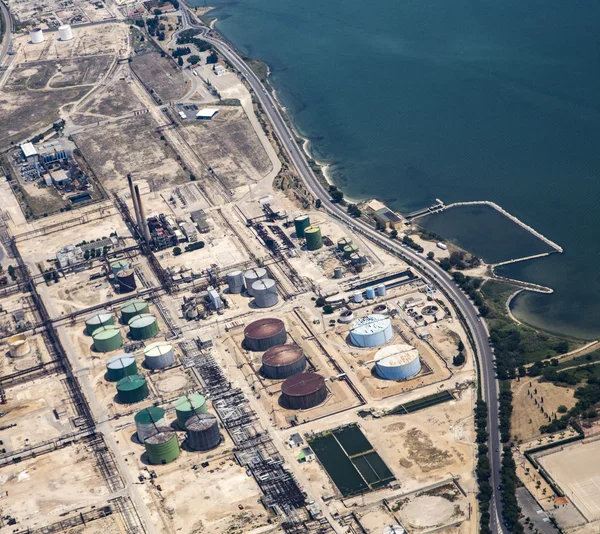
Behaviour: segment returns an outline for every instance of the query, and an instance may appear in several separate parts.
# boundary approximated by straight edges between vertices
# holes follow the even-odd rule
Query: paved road
[[[3,0],[0,0],[0,14],[2,17],[4,22],[3,27],[4,31],[2,35],[2,46],[0,50],[0,63],[1,65],[5,58],[8,53],[12,39],[12,30],[13,32],[12,21],[9,11],[6,5]]]
[[[453,302],[460,311],[472,334],[480,363],[481,376],[485,398],[488,402],[489,443],[491,470],[492,474],[490,482],[494,491],[491,527],[493,533],[509,533],[498,518],[501,507],[501,495],[497,488],[500,483],[501,448],[498,429],[498,385],[496,380],[492,352],[488,342],[488,333],[485,325],[479,317],[477,310],[471,301],[453,281],[451,277],[434,262],[429,261],[419,254],[388,238],[367,224],[348,215],[342,207],[332,202],[328,193],[312,171],[302,150],[294,140],[294,136],[288,127],[279,111],[277,104],[254,73],[231,47],[221,41],[207,36],[208,28],[193,22],[190,13],[184,7],[183,12],[184,27],[200,29],[202,38],[213,45],[246,79],[253,90],[282,145],[286,151],[293,165],[311,193],[322,201],[321,208],[353,230],[386,249],[411,262],[440,288]]]

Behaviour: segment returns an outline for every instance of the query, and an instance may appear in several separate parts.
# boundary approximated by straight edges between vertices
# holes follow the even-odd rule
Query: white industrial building
[[[60,249],[56,256],[58,264],[60,268],[64,268],[70,265],[73,265],[83,260],[83,254],[80,248],[72,244],[64,246]]]
[[[24,157],[27,161],[27,163],[32,164],[36,163],[38,161],[39,155],[33,143],[29,142],[21,145],[20,144],[20,148]]]
[[[201,120],[210,120],[216,116],[219,112],[219,109],[215,108],[206,108],[197,112],[196,117],[196,119]]]
[[[190,243],[196,242],[198,239],[198,234],[195,225],[186,221],[179,223],[181,229]]]

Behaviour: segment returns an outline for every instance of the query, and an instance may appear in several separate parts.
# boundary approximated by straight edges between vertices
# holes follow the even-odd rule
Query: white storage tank
[[[158,428],[167,426],[167,422],[165,418],[165,409],[158,407],[151,406],[138,412],[134,417],[134,420],[138,439],[142,444],[146,438]]]
[[[9,337],[7,341],[9,349],[10,356],[14,358],[19,358],[25,356],[30,353],[31,349],[25,334],[21,333]]]
[[[267,308],[276,305],[278,301],[278,295],[275,281],[269,278],[265,278],[252,283],[252,293],[255,299],[255,304],[260,308]]]
[[[150,369],[162,369],[170,366],[175,363],[175,358],[173,346],[164,342],[156,342],[147,346],[144,350],[144,364]]]
[[[372,314],[355,320],[352,324],[350,331],[350,340],[353,345],[364,348],[369,347],[374,347],[382,345],[388,342],[393,336],[393,331],[391,321],[386,315],[376,314]]]
[[[71,26],[67,24],[68,25],[62,25],[58,28],[60,40],[65,41],[72,40],[73,36]]]
[[[267,272],[265,268],[258,268],[250,269],[244,273],[244,277],[245,285],[249,295],[254,296],[252,288],[252,284],[257,281],[267,277]]]
[[[360,291],[358,291],[353,294],[353,300],[355,303],[359,303],[363,301],[363,293]]]
[[[378,284],[375,289],[376,295],[381,297],[386,295],[386,288],[385,284]]]
[[[30,37],[32,44],[38,44],[44,42],[44,38],[42,29],[38,27],[31,30],[30,31]]]
[[[234,270],[227,273],[226,276],[229,292],[233,294],[238,294],[242,292],[244,288],[244,276],[241,270]]]
[[[382,348],[375,354],[375,370],[377,375],[381,378],[389,380],[403,380],[411,377],[417,374],[421,369],[421,364],[419,354],[416,348],[407,344],[397,344]]]
[[[339,317],[339,322],[343,324],[350,324],[354,319],[354,315],[352,311],[347,309],[343,311],[342,311]]]

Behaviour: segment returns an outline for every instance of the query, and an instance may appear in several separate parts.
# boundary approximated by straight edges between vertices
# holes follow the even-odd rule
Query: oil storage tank
[[[304,234],[306,241],[306,249],[312,251],[317,250],[323,247],[323,242],[320,227],[316,226],[310,226],[304,230]]]
[[[138,439],[143,444],[145,439],[158,428],[168,426],[165,417],[165,411],[163,408],[151,406],[140,411],[134,416],[134,420]]]
[[[125,404],[131,404],[142,401],[148,396],[149,392],[146,380],[143,376],[136,374],[137,375],[126,376],[117,382],[117,397],[120,403]]]
[[[358,249],[359,250],[357,246],[353,244],[348,244],[343,248],[343,252],[344,258],[349,259],[350,259],[353,254],[358,253]]]
[[[358,347],[374,347],[382,345],[388,342],[393,336],[393,331],[391,321],[388,316],[380,314],[371,314],[356,320],[351,324],[350,331],[350,340],[352,344]]]
[[[306,367],[306,357],[301,347],[294,344],[286,344],[273,347],[265,352],[262,357],[262,373],[265,377],[273,379],[284,379],[304,371]]]
[[[65,41],[72,40],[73,36],[71,26],[67,24],[68,25],[62,25],[58,28],[60,40]]]
[[[157,319],[151,314],[145,314],[141,315],[134,316],[128,323],[130,336],[132,340],[143,340],[151,338],[157,335],[159,330]]]
[[[227,272],[226,276],[229,292],[233,294],[239,294],[243,291],[244,287],[244,276],[241,270],[234,270]]]
[[[110,359],[106,362],[107,376],[106,374],[107,381],[116,382],[127,376],[131,376],[137,374],[137,365],[135,357],[131,354],[120,354]]]
[[[340,251],[344,251],[345,247],[351,245],[352,243],[352,239],[345,237],[338,239],[337,245],[337,249]]]
[[[187,443],[192,450],[197,451],[206,451],[214,448],[218,446],[221,440],[217,418],[211,414],[205,413],[191,416],[184,425],[187,433]]]
[[[310,219],[308,215],[303,215],[295,218],[294,223],[296,235],[297,238],[302,238],[305,236],[305,232],[306,228],[310,227]]]
[[[180,449],[176,433],[167,427],[158,427],[146,437],[144,443],[149,463],[155,465],[162,465],[170,463],[179,457],[180,453]]]
[[[96,330],[102,327],[107,326],[114,325],[114,319],[111,313],[105,310],[101,310],[88,315],[85,319],[86,330],[86,334],[92,336]]]
[[[32,44],[38,44],[44,42],[44,37],[42,29],[38,27],[34,28],[34,29],[30,30],[30,37]]]
[[[413,346],[406,344],[395,344],[390,346],[381,348],[375,355],[375,370],[377,375],[381,378],[389,380],[403,380],[411,377],[417,374],[421,368],[421,364],[418,351]]]
[[[381,297],[386,295],[386,288],[385,284],[378,284],[375,289],[376,295]]]
[[[287,407],[291,409],[310,409],[324,402],[327,397],[327,389],[324,378],[320,374],[309,372],[294,375],[286,379],[282,385],[281,391],[282,393],[282,403]]]
[[[133,269],[123,269],[116,274],[116,278],[118,285],[120,293],[126,293],[134,291],[136,289],[136,285],[135,274]]]
[[[149,314],[149,306],[147,302],[142,299],[134,299],[129,301],[122,306],[120,310],[121,314],[121,319],[122,323],[127,325],[132,318],[138,315]]]
[[[147,346],[144,350],[144,364],[150,369],[162,369],[170,366],[175,363],[175,358],[173,346],[164,342],[156,342]]]
[[[98,352],[108,352],[119,349],[123,344],[123,340],[121,330],[116,326],[104,326],[97,329],[92,336],[94,350]]]
[[[275,281],[268,278],[264,278],[253,283],[252,288],[252,293],[254,296],[256,306],[260,308],[266,308],[274,306],[278,303],[278,295]]]
[[[179,427],[183,430],[188,419],[194,415],[203,414],[207,413],[208,410],[205,397],[196,393],[186,395],[179,398],[175,402],[176,416]]]
[[[253,283],[257,281],[267,277],[267,273],[266,269],[258,267],[253,269],[247,270],[244,274],[244,279],[245,285],[249,295],[254,296],[252,289]]]
[[[375,298],[375,289],[371,286],[370,286],[366,288],[366,297],[371,300]]]
[[[116,276],[120,271],[125,270],[130,268],[130,264],[128,260],[124,259],[113,261],[110,265],[112,273]]]
[[[285,344],[287,335],[284,323],[280,319],[274,318],[265,318],[253,322],[246,327],[244,331],[244,342],[249,351],[265,351],[275,346]]]
[[[25,334],[21,333],[9,337],[7,341],[9,349],[10,356],[14,358],[18,358],[23,357],[30,353],[31,349],[28,341]]]

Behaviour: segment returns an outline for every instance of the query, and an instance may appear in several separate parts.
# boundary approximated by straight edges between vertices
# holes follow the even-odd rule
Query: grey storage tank
[[[278,295],[275,281],[269,278],[265,278],[252,283],[252,293],[255,299],[255,304],[260,308],[267,308],[276,305],[278,301]]]
[[[229,292],[233,294],[239,294],[243,291],[244,287],[244,276],[241,270],[234,270],[227,273],[226,276]]]
[[[206,451],[214,448],[218,446],[221,440],[217,418],[211,414],[206,413],[194,415],[187,420],[185,424],[185,429],[187,433],[187,443],[190,448],[195,451]]]
[[[145,358],[144,363],[150,369],[162,369],[173,365],[175,361],[173,346],[167,343],[158,341],[149,345],[144,350],[144,354]]]
[[[293,344],[286,344],[273,347],[265,352],[262,357],[262,373],[265,377],[273,379],[284,379],[304,371],[306,367],[306,357],[301,347]]]
[[[267,277],[267,272],[265,268],[258,268],[250,269],[244,273],[244,277],[245,285],[249,295],[254,296],[252,288],[253,283]]]

